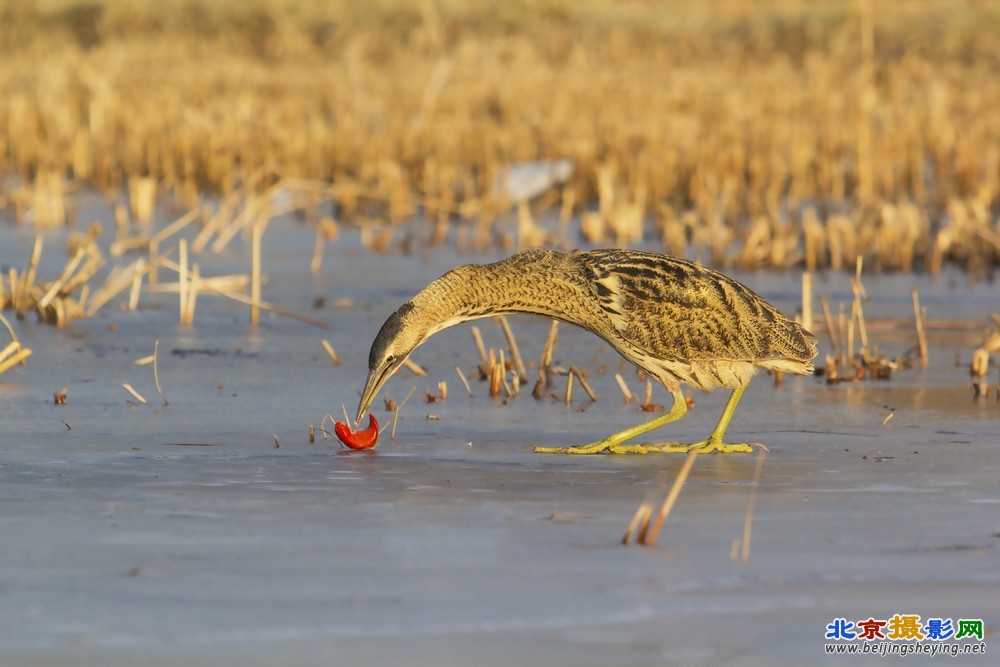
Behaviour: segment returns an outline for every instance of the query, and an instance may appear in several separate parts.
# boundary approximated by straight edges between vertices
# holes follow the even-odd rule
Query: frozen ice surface
[[[600,400],[591,406],[579,390],[572,410],[559,401],[491,400],[480,383],[467,398],[453,367],[471,371],[477,361],[467,326],[441,332],[414,355],[431,373],[419,379],[404,370],[386,388],[396,400],[418,387],[399,419],[395,441],[386,433],[375,452],[347,452],[330,440],[307,443],[307,426],[356,405],[371,340],[389,311],[455,262],[492,260],[437,253],[429,259],[368,256],[343,240],[327,258],[322,280],[308,274],[311,233],[289,225],[270,228],[265,243],[266,299],[331,322],[330,332],[268,314],[257,331],[248,330],[245,307],[202,295],[194,328],[177,325],[175,296],[158,295],[133,314],[109,308],[62,331],[28,321],[15,325],[24,344],[36,350],[26,366],[0,376],[0,663],[7,665],[343,664],[494,665],[842,664],[823,655],[825,625],[835,619],[885,618],[897,613],[984,619],[988,633],[1000,624],[1000,445],[997,403],[972,400],[965,364],[979,337],[975,331],[931,331],[931,368],[900,372],[890,382],[827,386],[812,378],[756,379],[734,418],[729,438],[761,440],[770,447],[757,495],[749,561],[730,560],[732,544],[741,534],[756,455],[699,457],[655,548],[623,547],[617,542],[640,499],[663,497],[684,457],[568,457],[535,455],[528,445],[582,443],[650,416],[623,404],[613,378],[620,360],[599,339],[562,326],[556,360],[588,369]],[[984,319],[996,302],[995,288],[920,279],[921,296],[932,318]],[[871,317],[908,317],[912,277],[867,277]],[[695,394],[696,406],[685,419],[656,435],[690,441],[708,434],[727,397]],[[760,274],[739,277],[787,311],[795,310],[798,288],[793,279]],[[543,319],[515,318],[511,321],[526,359],[537,358],[548,326]],[[0,231],[0,265],[23,265],[31,240],[5,228]],[[884,351],[897,355],[914,342],[910,331],[875,331],[871,335]],[[245,252],[204,259],[204,274],[243,271]],[[150,368],[132,362],[151,353],[156,337],[166,406],[157,397]],[[816,291],[848,302],[845,277],[829,276]],[[60,268],[59,238],[48,239],[42,277]],[[450,385],[448,400],[427,405],[421,395],[443,379]],[[478,323],[489,346],[503,346],[500,330],[487,319]],[[327,337],[345,362],[334,368],[319,344]],[[151,402],[138,406],[120,386],[128,381]],[[53,406],[52,393],[67,386],[68,404]],[[996,664],[992,654],[961,663]],[[634,391],[641,389],[632,371],[624,372]],[[312,310],[317,294],[332,304]],[[670,400],[658,387],[653,401]],[[333,306],[343,296],[355,305]]]

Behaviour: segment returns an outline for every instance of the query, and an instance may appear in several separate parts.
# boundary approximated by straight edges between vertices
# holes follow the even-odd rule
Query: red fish
[[[350,426],[339,421],[335,423],[335,433],[338,439],[347,447],[356,450],[370,449],[375,447],[379,434],[379,426],[373,413],[369,413],[370,420],[368,427],[359,431],[352,430]]]

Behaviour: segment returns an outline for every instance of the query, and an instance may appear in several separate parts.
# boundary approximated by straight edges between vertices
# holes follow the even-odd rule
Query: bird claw
[[[536,453],[553,454],[588,455],[599,454],[633,454],[644,455],[650,453],[686,453],[695,452],[699,454],[717,453],[721,454],[736,453],[751,453],[754,447],[760,447],[765,451],[769,451],[766,446],[759,443],[725,443],[706,440],[690,444],[673,442],[653,444],[626,444],[601,441],[581,446],[559,447],[536,447],[532,450]]]
[[[590,455],[603,453],[610,450],[618,445],[604,441],[599,441],[587,445],[563,447],[536,447],[532,450],[536,453],[555,454]]]
[[[694,452],[701,454],[717,453],[721,454],[736,453],[750,453],[754,451],[754,447],[758,447],[768,452],[767,447],[759,443],[730,443],[714,442],[710,440],[707,440],[689,444],[673,443],[650,444],[642,446],[649,452],[672,453],[689,453]]]
[[[646,445],[638,444],[626,444],[600,441],[586,445],[563,447],[536,447],[532,450],[536,453],[582,455],[607,454],[636,454],[643,455],[655,450]]]

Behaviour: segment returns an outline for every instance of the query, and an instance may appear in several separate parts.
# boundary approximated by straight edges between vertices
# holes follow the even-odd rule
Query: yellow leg
[[[744,392],[746,387],[740,387],[733,391],[717,424],[707,440],[689,444],[670,443],[643,445],[645,449],[650,452],[687,453],[694,451],[700,454],[716,452],[721,453],[727,453],[740,452],[745,453],[752,452],[754,446],[762,447],[766,452],[766,447],[757,443],[737,443],[727,444],[723,442],[724,435],[738,403]]]
[[[596,454],[606,452],[617,454],[644,454],[650,451],[660,451],[649,449],[647,445],[625,445],[624,442],[671,422],[679,420],[686,414],[687,409],[686,400],[677,388],[672,391],[673,404],[667,413],[649,421],[613,434],[602,440],[587,445],[567,447],[537,447],[533,449],[537,453],[585,454]]]

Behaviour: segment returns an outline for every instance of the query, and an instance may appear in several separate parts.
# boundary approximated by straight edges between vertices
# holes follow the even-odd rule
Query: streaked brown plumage
[[[438,331],[471,319],[506,313],[534,313],[578,325],[600,336],[625,358],[662,383],[674,396],[674,405],[668,413],[583,447],[539,448],[535,451],[570,453],[674,451],[749,451],[748,444],[726,445],[722,441],[726,426],[746,385],[759,368],[802,374],[812,373],[816,339],[808,331],[785,317],[759,296],[730,277],[688,261],[657,254],[626,250],[599,250],[587,252],[564,252],[538,249],[523,251],[494,264],[460,266],[434,281],[389,317],[370,348],[369,373],[356,417],[360,421],[381,387],[416,346]],[[625,441],[683,416],[687,407],[678,387],[683,383],[706,391],[721,386],[735,390],[710,439],[691,445],[624,445]]]

